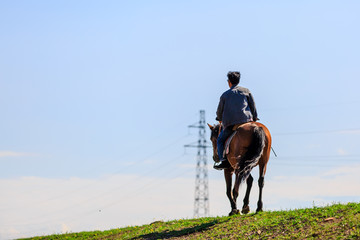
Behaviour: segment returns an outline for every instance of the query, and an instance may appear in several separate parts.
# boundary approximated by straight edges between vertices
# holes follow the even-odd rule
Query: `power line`
[[[42,204],[65,197],[69,197],[70,194],[77,194],[83,190],[90,187],[94,187],[94,184],[98,184],[103,181],[104,181],[110,177],[100,179],[95,182],[97,183],[91,183],[66,193],[53,197],[49,199],[38,202],[40,204]],[[157,151],[149,155],[141,161],[137,161],[134,165],[138,165],[142,164],[152,157],[179,143],[182,140],[189,136],[189,134],[186,134],[161,148]],[[37,218],[43,218],[49,215],[55,214],[55,213],[64,211],[65,210],[73,208],[80,205],[97,199],[101,196],[102,197],[107,194],[111,193],[120,187],[116,187],[105,193],[99,194],[99,195],[86,200],[79,203],[73,204],[72,205],[65,208],[59,210],[55,210],[55,211],[49,214],[43,215]],[[168,160],[163,164],[160,165],[162,166],[157,166],[156,169],[161,169],[177,160],[178,159],[184,156],[186,154],[184,154],[179,157],[178,157]],[[144,178],[146,176],[154,172],[154,169],[151,169],[137,178],[136,179],[137,182]],[[113,171],[110,176],[119,173],[120,171],[116,170],[118,171]],[[171,172],[177,169],[173,168],[171,170],[166,172]],[[152,184],[147,183],[145,187],[150,185]],[[10,210],[7,207],[6,210]],[[30,203],[33,204],[37,204],[35,203]],[[142,188],[144,187],[143,185]]]
[[[330,130],[318,130],[308,131],[296,132],[274,133],[273,136],[279,136],[294,135],[298,135],[315,134],[323,134],[332,133],[345,134],[349,133],[360,132],[360,128],[353,128],[351,129]]]
[[[288,160],[295,159],[301,159],[306,161],[309,160],[318,159],[318,160],[322,159],[326,159],[328,161],[332,161],[336,160],[337,161],[340,159],[346,160],[346,161],[358,159],[360,158],[360,155],[305,155],[301,156],[297,155],[299,156],[278,156],[277,160],[275,161],[284,159]],[[355,158],[356,159],[351,159],[351,158]]]
[[[122,197],[118,198],[114,201],[105,205],[97,204],[99,206],[91,208],[93,210],[87,210],[82,214],[77,216],[76,218],[79,219],[91,213],[93,213],[101,209],[105,209],[115,205],[122,204],[121,200],[136,198],[145,190],[148,189],[156,183],[160,183],[162,186],[168,184],[176,179],[181,176],[183,176],[189,172],[187,168],[183,171],[181,171],[170,179],[166,178],[161,179],[157,178],[143,184],[139,187],[132,189],[132,194],[122,196]],[[62,212],[70,210],[73,208],[84,205],[86,203],[90,202],[99,198],[99,195],[74,204],[70,206],[60,209],[54,211],[32,219],[28,219],[26,220],[32,223],[24,223],[8,224],[8,226],[16,226],[31,225],[35,226],[40,225],[47,223],[47,220],[43,220],[39,222],[33,223],[38,219],[42,219],[48,216],[52,216],[58,212]],[[110,193],[112,193],[117,189],[122,188],[122,185],[128,183],[122,183],[120,187],[114,188],[112,190],[105,193],[100,196],[102,197]],[[162,177],[172,173],[178,169],[172,168],[165,173],[167,174],[163,174]],[[59,221],[68,219],[68,217],[63,217],[55,219]],[[181,155],[174,159],[174,160],[182,158],[185,155]],[[136,179],[139,180],[139,178]]]
[[[106,178],[101,178],[97,180],[94,182],[87,184],[78,188],[65,193],[60,194],[56,196],[43,200],[39,202],[38,201],[37,204],[41,204],[47,202],[67,197],[72,194],[77,194],[81,191],[85,189],[87,189],[108,179],[110,177],[104,177]],[[145,158],[142,160],[136,162],[133,164],[137,166],[141,164],[142,164],[148,160],[150,158],[164,151],[178,143],[182,140],[189,136],[190,135],[185,135],[181,137],[168,144],[161,148],[157,151],[149,155]],[[155,169],[160,169],[170,164],[171,163],[173,163],[174,159],[169,159],[171,160],[168,160],[160,166],[156,166]],[[154,172],[154,169],[150,169],[139,177],[140,179]],[[108,176],[116,175],[116,174],[120,173],[123,169],[119,170],[116,170],[111,172]],[[36,203],[32,203],[32,204],[36,204]],[[184,156],[184,153],[183,155],[180,156]],[[177,159],[178,157],[174,158]]]
[[[341,102],[332,102],[315,104],[301,105],[293,105],[291,106],[266,108],[262,109],[262,111],[266,112],[270,111],[272,112],[277,111],[282,112],[287,111],[285,112],[293,111],[297,111],[302,109],[307,110],[311,108],[318,108],[327,107],[334,108],[334,106],[341,106],[358,105],[360,102],[357,100],[353,100],[355,101]]]
[[[271,162],[274,163],[280,162],[277,160],[283,161],[287,159],[301,159],[306,160],[318,158],[332,158],[331,161],[338,161],[338,159],[349,158],[356,158],[360,155],[355,155],[339,156],[335,155],[333,156],[293,156],[285,157],[281,156],[275,161]],[[313,134],[336,133],[348,133],[353,132],[360,131],[359,127],[354,129],[334,130],[316,131],[294,132],[275,134],[276,135],[284,136],[289,135]],[[181,140],[189,135],[185,135],[166,145],[142,160],[134,163],[135,167],[143,163],[150,158],[162,152],[172,146],[176,144]],[[315,164],[309,164],[305,165],[302,161],[299,165],[298,162],[294,163],[286,162],[281,165],[287,166],[314,167],[318,166],[319,167],[333,167],[331,166],[327,166]],[[93,186],[93,183],[92,183],[80,188],[76,190],[71,191],[70,193],[78,193],[84,189],[88,187]],[[157,170],[164,167],[169,165],[175,159],[172,159],[163,164],[159,167],[156,167]],[[135,191],[137,192],[147,188],[152,185],[152,182],[148,182],[145,186],[143,186]],[[64,194],[59,197],[55,197],[44,201],[46,202],[54,200],[63,197],[68,196],[68,194]],[[155,171],[151,169],[139,178],[142,179],[149,174],[153,173]],[[92,200],[99,199],[95,197],[86,201],[87,202],[94,201]],[[70,206],[65,209],[70,209],[79,205],[77,203],[76,206]],[[347,161],[357,161],[357,159],[347,159]],[[172,181],[173,178],[164,182],[166,183]],[[108,178],[97,180],[100,182]],[[113,174],[120,172],[118,170],[112,173]],[[62,211],[64,210],[56,210],[56,212]],[[171,172],[175,171],[171,168]],[[196,147],[198,145],[193,145]],[[113,190],[119,188],[114,188]],[[104,207],[109,207],[112,205]],[[114,205],[118,203],[112,204]],[[83,202],[79,203],[82,204]]]
[[[279,156],[277,160],[273,162],[279,163],[282,161],[292,159],[300,159],[304,160],[322,158],[335,158],[339,159],[353,157],[358,157],[357,155],[347,156],[341,156],[337,155],[333,156],[317,156],[312,156]],[[97,184],[108,179],[106,178],[98,180],[96,183],[91,183],[66,193],[44,200],[38,203],[43,203],[65,197],[69,197],[69,194],[79,193],[81,191],[87,188],[92,187]],[[144,162],[151,157],[156,155],[167,149],[177,143],[181,140],[188,136],[188,134],[177,139],[171,143],[164,146],[154,153],[145,158],[144,160],[136,162],[135,165],[138,165]],[[322,133],[352,131],[359,129],[347,129],[345,130],[340,130],[318,131],[304,132],[300,132],[300,134],[317,133]],[[105,195],[112,192],[119,188],[115,188],[111,190],[96,197],[91,198],[76,205],[82,204],[99,198],[99,196],[103,197]],[[210,146],[201,145],[198,141],[198,145],[192,144],[184,146],[188,147],[194,147],[205,148]],[[147,176],[155,171],[151,169],[141,176],[136,180],[140,180]],[[157,170],[166,166],[173,162],[173,160],[170,160],[163,164],[159,167],[156,167]],[[294,164],[287,161],[284,165],[290,166]],[[299,134],[297,133],[287,133],[287,135],[294,134]],[[195,124],[194,125],[190,125],[190,127],[197,127]],[[110,174],[115,174],[119,171],[115,171]],[[327,159],[327,162],[332,161]],[[339,160],[331,160],[333,161],[337,161]],[[305,165],[303,162],[301,165]],[[199,197],[195,199],[200,199]],[[196,180],[200,182],[202,181]],[[205,152],[206,155],[206,149]]]

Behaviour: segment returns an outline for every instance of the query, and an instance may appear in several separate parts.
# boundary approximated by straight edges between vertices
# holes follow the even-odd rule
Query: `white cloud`
[[[35,154],[27,153],[20,152],[6,151],[0,151],[0,158],[3,157],[16,157],[27,156],[31,156]]]
[[[309,202],[322,203],[330,203],[340,201],[344,199],[349,199],[352,201],[360,201],[360,176],[358,173],[360,170],[360,165],[352,165],[352,166],[333,168],[315,176],[286,176],[274,178],[268,181],[268,188],[265,187],[265,196],[268,196],[271,201],[271,206],[278,205],[283,208],[290,208],[293,201],[303,202],[303,206],[308,204]]]
[[[5,217],[0,217],[0,239],[13,238],[64,232],[113,228],[123,226],[148,223],[160,219],[171,219],[187,217],[192,217],[193,195],[194,183],[193,179],[180,178],[170,179],[129,175],[125,176],[116,175],[101,179],[82,179],[78,178],[64,179],[49,179],[34,177],[30,177],[15,179],[0,179],[0,188],[3,194],[0,200],[0,210]]]
[[[348,152],[346,151],[342,148],[338,148],[337,150],[337,154],[343,156],[348,155]]]
[[[191,169],[191,170],[195,169],[196,165],[194,162],[194,164],[190,163],[184,164],[186,163],[182,164],[178,164],[177,167],[187,169]]]
[[[339,131],[340,134],[348,134],[359,135],[360,133],[360,129],[349,129],[351,130],[347,130]]]
[[[133,225],[145,224],[158,220],[168,220],[193,217],[194,186],[194,177],[182,177],[168,178],[164,176],[150,177],[134,175],[112,175],[103,178],[95,179],[72,178],[68,179],[51,179],[36,177],[26,177],[15,179],[0,179],[0,190],[2,194],[0,201],[0,239],[5,239],[66,232],[75,232],[89,230],[101,230]],[[304,207],[311,207],[313,200],[317,205],[324,202],[339,201],[348,196],[360,196],[360,177],[358,173],[360,169],[360,164],[346,167],[330,169],[316,176],[282,176],[266,177],[264,191],[264,205],[267,210]],[[221,171],[209,171],[210,212],[212,216],[225,215],[230,211],[230,205],[225,194],[225,184]],[[257,177],[255,176],[250,202],[250,207],[255,211],[258,194]],[[242,186],[238,201],[240,208],[244,196],[245,186]]]
[[[354,164],[356,165],[343,166],[336,168],[331,169],[322,173],[321,177],[329,177],[333,178],[339,176],[339,175],[346,176],[349,178],[355,178],[355,179],[359,177],[358,174],[360,170],[360,165],[358,164]],[[360,181],[357,181],[357,183],[360,183]]]

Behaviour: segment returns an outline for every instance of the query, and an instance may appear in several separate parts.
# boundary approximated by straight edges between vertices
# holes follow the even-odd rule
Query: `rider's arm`
[[[223,95],[222,97],[221,95],[217,110],[216,115],[216,120],[218,121],[222,121],[222,117],[224,108],[224,103],[225,103]]]
[[[254,100],[254,99],[251,93],[249,93],[248,100],[249,106],[253,116],[253,120],[255,121],[259,119],[258,118],[256,107]]]

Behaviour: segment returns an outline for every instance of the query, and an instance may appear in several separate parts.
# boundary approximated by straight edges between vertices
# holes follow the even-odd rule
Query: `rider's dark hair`
[[[231,83],[233,85],[235,85],[239,83],[241,75],[240,72],[234,71],[236,72],[229,71],[227,75],[228,79]]]

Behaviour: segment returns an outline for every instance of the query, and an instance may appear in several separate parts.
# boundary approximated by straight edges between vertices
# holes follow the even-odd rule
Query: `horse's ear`
[[[213,126],[208,123],[207,124],[212,131],[214,128],[214,126]]]

